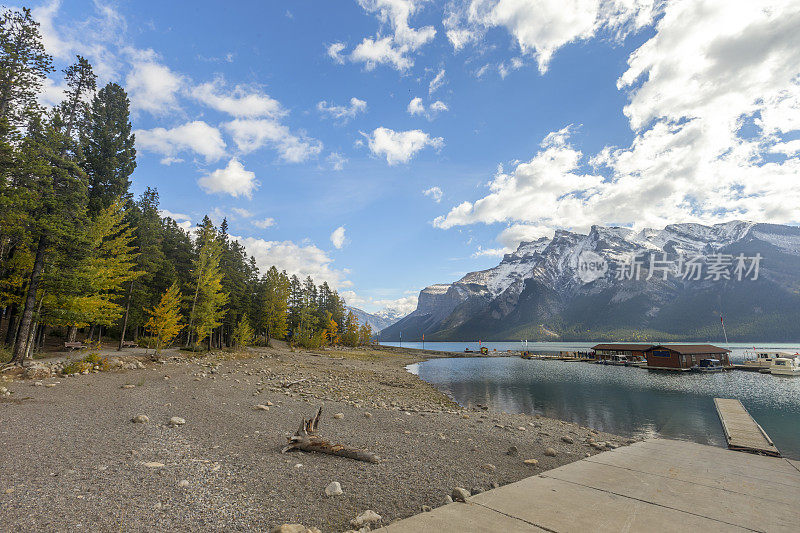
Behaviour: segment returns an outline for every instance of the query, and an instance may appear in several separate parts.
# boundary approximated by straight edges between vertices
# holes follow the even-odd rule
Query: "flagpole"
[[[726,345],[728,344],[728,340],[724,324],[724,320],[722,315],[720,315],[721,322],[725,340]]]

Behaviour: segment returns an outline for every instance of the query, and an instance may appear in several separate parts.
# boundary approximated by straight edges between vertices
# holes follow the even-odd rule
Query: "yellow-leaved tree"
[[[267,346],[271,338],[283,339],[287,333],[288,325],[288,302],[290,295],[290,281],[285,271],[280,273],[273,265],[265,275],[263,279],[264,293],[262,297],[262,305]]]
[[[372,329],[369,324],[365,323],[365,324],[361,325],[359,331],[359,345],[369,345],[372,341]]]
[[[244,313],[234,328],[233,339],[237,348],[246,348],[252,344],[254,339],[254,331],[250,323],[250,321],[246,313]]]
[[[156,353],[160,352],[161,348],[170,344],[175,337],[184,326],[180,324],[181,318],[180,312],[181,296],[177,283],[173,283],[165,292],[158,305],[151,309],[145,309],[145,311],[150,317],[144,326],[155,340],[156,344]]]
[[[119,300],[127,283],[143,274],[137,267],[138,252],[134,243],[134,229],[125,220],[125,213],[123,199],[117,199],[108,207],[99,211],[86,232],[87,246],[74,272],[53,272],[49,279],[52,288],[45,296],[45,308],[50,310],[47,322],[51,325],[71,325],[70,341],[75,328],[93,324],[110,327],[122,316],[123,308],[119,304]]]
[[[331,312],[326,312],[325,319],[325,328],[323,332],[326,341],[328,345],[334,346],[340,343],[341,340],[339,336],[339,328],[338,323],[334,320]]]
[[[195,263],[194,273],[196,284],[190,319],[190,331],[194,332],[197,344],[201,343],[204,339],[208,338],[208,349],[212,350],[212,334],[214,329],[221,325],[225,311],[224,307],[228,300],[228,295],[223,292],[222,281],[223,276],[220,266],[222,247],[216,231],[209,218],[205,217],[202,224],[197,231],[197,239],[198,253]]]

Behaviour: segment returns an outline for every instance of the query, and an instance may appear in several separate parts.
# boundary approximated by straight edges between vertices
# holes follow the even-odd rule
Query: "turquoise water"
[[[800,377],[780,377],[754,372],[732,371],[714,374],[655,372],[632,367],[605,366],[586,363],[539,360],[524,360],[518,357],[435,359],[409,366],[409,370],[446,393],[461,405],[471,407],[477,404],[489,405],[491,409],[513,413],[537,414],[573,422],[624,436],[672,438],[719,446],[725,445],[722,429],[713,404],[713,397],[738,398],[770,436],[780,451],[787,457],[800,459]],[[463,351],[465,343],[435,343],[438,348],[451,351],[458,347]],[[582,349],[574,343],[557,343],[561,345],[570,344],[570,348],[558,347],[555,351]],[[500,343],[484,343],[501,351]],[[427,349],[434,349],[434,343],[425,343]],[[789,349],[788,345],[778,345],[775,349]]]

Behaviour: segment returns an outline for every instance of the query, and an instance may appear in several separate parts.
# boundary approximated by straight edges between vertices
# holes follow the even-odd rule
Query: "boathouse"
[[[645,355],[647,362],[647,368],[657,368],[679,370],[688,370],[697,365],[704,359],[718,359],[723,367],[730,367],[728,354],[731,350],[707,344],[670,344],[668,345],[654,345],[645,350]]]
[[[653,346],[652,344],[609,343],[600,343],[591,348],[594,351],[596,360],[607,360],[612,358],[612,356],[619,356],[624,357],[629,361],[644,360],[645,351]]]

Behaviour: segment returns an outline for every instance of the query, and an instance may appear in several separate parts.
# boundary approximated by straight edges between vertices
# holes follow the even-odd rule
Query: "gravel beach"
[[[351,520],[368,509],[383,517],[376,527],[445,504],[456,486],[476,491],[510,483],[601,451],[604,445],[623,446],[628,440],[548,418],[463,409],[443,394],[405,370],[405,365],[441,354],[401,349],[369,349],[304,352],[281,347],[253,349],[246,355],[221,354],[187,358],[183,352],[164,351],[160,363],[142,357],[143,368],[31,380],[0,381],[11,394],[0,397],[0,530],[80,531],[141,530],[268,530],[285,523],[300,523],[327,533],[351,530]],[[327,439],[378,454],[383,459],[378,465],[329,455],[294,451],[281,454],[288,437],[324,403],[319,433]],[[325,489],[333,482],[339,482],[343,494],[327,496]]]

